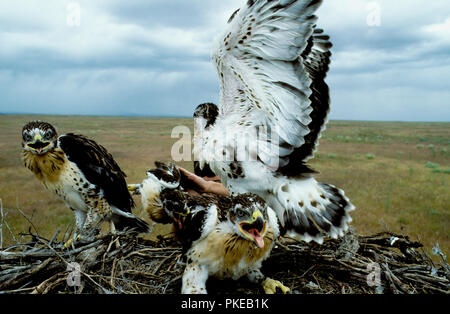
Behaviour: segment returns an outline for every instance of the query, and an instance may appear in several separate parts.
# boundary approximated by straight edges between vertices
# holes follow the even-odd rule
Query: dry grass
[[[342,187],[358,209],[352,214],[357,233],[365,235],[388,231],[405,234],[424,244],[428,253],[438,240],[443,251],[448,254],[450,247],[449,226],[450,222],[448,176],[450,153],[450,123],[405,123],[351,122],[331,121],[320,143],[317,157],[311,161],[312,166],[321,172],[318,179]],[[20,240],[20,233],[27,230],[30,224],[17,209],[21,209],[31,220],[40,235],[50,238],[58,228],[62,229],[73,223],[73,215],[55,196],[45,190],[29,171],[23,167],[21,160],[21,128],[27,122],[38,118],[55,124],[61,132],[80,132],[96,140],[110,151],[127,174],[129,183],[141,182],[147,169],[152,167],[155,160],[169,160],[171,147],[178,140],[170,138],[173,126],[180,125],[192,126],[192,119],[41,116],[0,116],[0,192],[5,218],[12,232],[3,227],[3,246],[15,242],[12,236]],[[135,212],[138,216],[146,218],[137,199]],[[166,232],[166,228],[155,226],[154,233]],[[191,162],[178,163],[191,170]]]
[[[377,231],[389,231],[407,234],[420,241],[429,249],[438,241],[445,252],[449,252],[450,244],[449,228],[450,224],[450,195],[448,186],[450,131],[450,123],[418,123],[332,122],[321,142],[318,157],[312,161],[313,166],[321,172],[320,180],[333,183],[343,188],[358,209],[352,214],[355,227],[360,234],[370,234]],[[425,166],[429,162],[439,165],[439,172]]]

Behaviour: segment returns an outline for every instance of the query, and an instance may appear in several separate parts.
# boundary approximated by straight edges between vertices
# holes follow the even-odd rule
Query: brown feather
[[[54,183],[58,181],[63,170],[67,162],[63,152],[60,149],[56,148],[50,151],[44,155],[37,155],[32,153],[28,151],[23,151],[23,157],[24,165],[33,172],[38,179],[44,183],[49,182]]]

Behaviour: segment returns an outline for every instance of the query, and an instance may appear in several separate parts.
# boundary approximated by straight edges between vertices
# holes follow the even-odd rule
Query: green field
[[[386,231],[401,233],[424,244],[428,253],[437,240],[445,253],[450,252],[450,190],[449,186],[450,162],[450,123],[353,122],[343,121],[331,121],[321,140],[316,157],[309,163],[320,172],[318,180],[336,185],[344,190],[357,209],[352,214],[354,227],[358,233],[365,235]],[[76,116],[40,116],[2,115],[0,119],[0,195],[3,213],[3,246],[22,240],[20,233],[27,232],[30,224],[43,236],[51,237],[59,227],[63,233],[74,220],[73,215],[56,196],[48,192],[21,163],[21,128],[27,121],[38,119],[45,120],[57,126],[59,133],[72,132],[81,133],[98,141],[110,151],[127,174],[129,183],[141,183],[147,169],[151,168],[155,160],[170,160],[171,147],[178,139],[171,139],[172,128],[178,125],[186,125],[193,131],[193,119],[158,118],[86,117]],[[137,198],[136,215],[147,219]],[[192,169],[192,162],[182,162],[178,165]],[[165,231],[156,225],[155,232]]]

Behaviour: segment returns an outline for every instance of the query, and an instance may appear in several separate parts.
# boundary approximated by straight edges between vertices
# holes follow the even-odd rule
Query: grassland
[[[445,253],[450,252],[450,190],[449,185],[450,163],[450,123],[416,123],[331,121],[321,140],[316,157],[309,163],[320,172],[318,179],[342,188],[357,208],[352,214],[354,227],[358,233],[366,235],[384,231],[391,231],[405,234],[425,244],[427,252],[438,241]],[[158,118],[39,116],[0,116],[0,196],[7,225],[3,225],[3,245],[11,243],[30,227],[30,222],[41,235],[51,237],[59,227],[63,231],[74,221],[73,215],[62,202],[44,188],[21,163],[21,128],[26,122],[38,118],[52,123],[58,127],[60,133],[75,132],[84,134],[98,141],[110,151],[127,174],[129,183],[139,183],[155,160],[170,160],[171,147],[178,139],[171,138],[172,128],[178,125],[186,125],[192,130],[192,119]],[[137,205],[135,212],[138,216],[146,218],[136,197]],[[192,169],[192,162],[182,162],[178,165]],[[155,225],[155,233],[165,230]]]

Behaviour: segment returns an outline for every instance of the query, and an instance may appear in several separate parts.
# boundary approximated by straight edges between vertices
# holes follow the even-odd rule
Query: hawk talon
[[[80,235],[76,235],[78,236],[72,238],[65,242],[64,247],[63,245],[64,249],[70,248],[69,247],[73,244],[74,240],[77,241],[81,240],[80,239]]]
[[[290,291],[290,289],[282,284],[281,282],[270,278],[268,278],[263,281],[262,285],[266,294],[276,294],[278,288],[283,292],[281,293],[285,294]]]
[[[94,241],[100,230],[96,229],[89,235],[79,234],[73,237],[64,243],[63,248],[67,249],[68,248],[76,244],[74,243],[76,242],[82,245],[85,244],[90,243]]]

